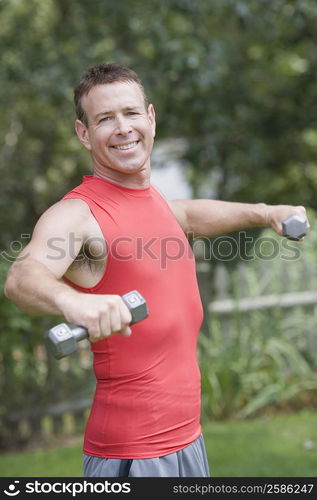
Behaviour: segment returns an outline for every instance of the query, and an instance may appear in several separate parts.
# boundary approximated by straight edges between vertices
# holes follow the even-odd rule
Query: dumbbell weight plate
[[[303,218],[297,215],[292,215],[282,222],[282,227],[283,235],[289,239],[297,241],[304,237],[307,233],[307,221]]]

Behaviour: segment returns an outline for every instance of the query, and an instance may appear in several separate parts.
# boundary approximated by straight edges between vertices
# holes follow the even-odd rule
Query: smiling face
[[[136,82],[116,82],[109,84],[97,85],[90,90],[88,94],[83,96],[82,105],[88,120],[88,127],[80,120],[76,120],[76,132],[81,142],[91,154],[95,172],[115,180],[118,178],[122,179],[122,174],[135,174],[150,170],[150,156],[152,151],[155,133],[155,112],[151,103],[146,110],[142,91]]]

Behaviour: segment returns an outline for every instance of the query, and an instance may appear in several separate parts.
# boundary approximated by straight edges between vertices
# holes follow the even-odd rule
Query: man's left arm
[[[268,205],[264,203],[257,203],[253,204],[223,201],[218,200],[200,199],[186,200],[178,200],[168,201],[170,207],[182,228],[187,235],[191,235],[195,237],[204,236],[211,237],[253,227],[271,227],[277,234],[282,235],[282,222],[291,215],[298,215],[307,221],[306,211],[303,206],[279,205]]]

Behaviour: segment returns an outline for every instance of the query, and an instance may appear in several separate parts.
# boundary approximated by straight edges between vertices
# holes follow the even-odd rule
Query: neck
[[[117,171],[94,165],[93,174],[94,176],[108,181],[114,184],[133,189],[142,189],[146,188],[150,186],[150,168],[147,168],[136,173],[128,173]]]

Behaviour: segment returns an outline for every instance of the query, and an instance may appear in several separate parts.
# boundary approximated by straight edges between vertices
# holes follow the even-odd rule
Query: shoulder
[[[68,199],[63,199],[48,207],[46,211],[42,214],[41,218],[65,216],[66,218],[69,216],[76,217],[76,219],[86,217],[90,215],[90,211],[89,207],[87,203],[81,199],[67,198]]]
[[[58,232],[58,227],[61,232],[66,231],[73,231],[76,233],[80,232],[80,233],[84,232],[86,227],[91,223],[92,215],[88,205],[83,200],[77,199],[62,199],[51,206],[41,215],[35,227],[35,233],[41,231],[45,231],[45,233]]]
[[[187,222],[186,205],[183,200],[168,200],[164,195],[157,187],[158,186],[153,185],[153,186],[159,193],[166,202],[174,216],[175,216],[178,222],[184,231],[186,232],[187,228]]]

